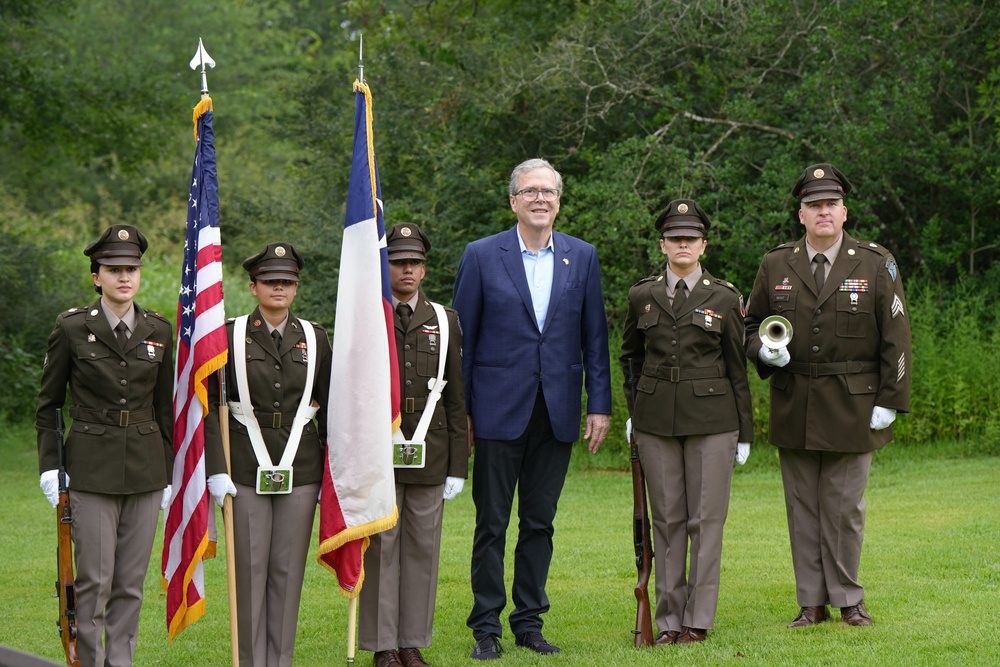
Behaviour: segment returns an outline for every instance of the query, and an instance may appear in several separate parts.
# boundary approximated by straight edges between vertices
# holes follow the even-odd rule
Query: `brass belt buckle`
[[[680,367],[670,367],[670,382],[676,383],[680,381]]]
[[[119,416],[118,425],[121,427],[127,427],[129,423],[129,411],[124,410],[119,411]]]
[[[282,413],[272,413],[272,423],[271,427],[274,429],[280,429],[282,425]]]

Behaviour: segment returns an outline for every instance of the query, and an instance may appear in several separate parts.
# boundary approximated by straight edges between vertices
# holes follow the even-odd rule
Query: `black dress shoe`
[[[503,650],[497,637],[493,635],[490,635],[477,641],[473,651],[470,656],[473,660],[494,660],[499,658],[499,654]]]
[[[527,632],[516,636],[516,645],[527,648],[541,654],[559,653],[561,649],[547,641],[540,632]]]
[[[662,631],[654,642],[654,646],[662,646],[675,644],[680,633],[677,631]]]
[[[863,601],[856,605],[841,608],[842,620],[849,625],[859,627],[872,625],[873,621],[867,611]]]
[[[826,605],[821,606],[813,606],[801,607],[799,615],[786,627],[790,628],[806,627],[816,625],[830,618],[829,610]]]

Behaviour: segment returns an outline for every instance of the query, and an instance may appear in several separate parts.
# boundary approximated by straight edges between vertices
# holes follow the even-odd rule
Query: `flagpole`
[[[235,577],[235,557],[233,503],[232,495],[226,494],[224,499],[223,513],[226,559],[228,597],[231,643],[231,657],[232,667],[239,667],[238,629],[237,606],[237,593]],[[229,413],[225,379],[225,368],[218,370],[218,376],[220,388],[220,402],[219,411],[220,431],[227,472],[231,479],[230,437],[228,421]]]
[[[233,514],[232,497],[227,494],[224,499],[223,513],[226,560],[231,646],[231,659],[232,667],[239,667],[237,607],[237,599],[235,575],[235,550],[233,528]],[[225,379],[225,367],[217,372],[220,399],[219,414],[220,432],[227,472],[231,479],[230,438],[228,420],[229,413]],[[196,70],[200,65],[201,81],[201,97],[203,101],[210,98],[207,82],[206,66],[213,68],[217,65],[204,48],[203,41],[199,38],[198,50],[190,62],[191,69]]]

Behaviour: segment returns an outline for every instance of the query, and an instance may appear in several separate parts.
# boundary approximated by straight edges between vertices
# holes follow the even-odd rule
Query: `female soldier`
[[[753,435],[751,400],[742,349],[744,337],[742,298],[731,283],[711,277],[698,263],[707,246],[705,235],[711,223],[704,211],[693,200],[677,199],[654,222],[668,264],[664,273],[647,278],[631,288],[620,359],[626,376],[625,388],[637,445],[649,492],[655,550],[657,645],[702,642],[713,625],[717,605],[723,531],[728,509],[733,459],[745,462]],[[690,539],[690,568],[685,576]]]
[[[148,244],[144,236],[131,225],[113,225],[83,251],[91,260],[91,277],[100,299],[87,308],[73,308],[61,314],[49,339],[36,416],[37,439],[42,489],[54,507],[58,501],[59,444],[55,429],[69,384],[72,423],[66,439],[65,460],[73,518],[72,535],[75,546],[78,657],[83,665],[131,665],[134,655],[143,589],[160,511],[169,501],[173,458],[172,439],[173,362],[171,325],[164,317],[133,302],[140,285],[141,257]]]
[[[295,317],[289,310],[296,295],[303,259],[290,243],[270,243],[264,250],[242,262],[250,277],[249,288],[259,305],[250,315],[228,321],[229,357],[225,377],[230,410],[231,458],[232,477],[228,476],[218,417],[218,386],[209,382],[210,414],[205,422],[206,458],[209,491],[221,507],[226,494],[233,495],[235,563],[240,666],[247,667],[286,667],[292,664],[298,612],[307,554],[325,463],[326,417],[332,350],[325,329]]]

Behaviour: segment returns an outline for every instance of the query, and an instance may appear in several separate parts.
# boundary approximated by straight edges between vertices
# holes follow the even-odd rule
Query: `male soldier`
[[[765,255],[749,298],[746,320],[746,351],[761,377],[770,379],[770,442],[778,447],[800,613],[788,627],[812,626],[829,618],[828,603],[841,608],[841,620],[854,627],[872,624],[864,603],[864,590],[858,579],[865,515],[864,494],[874,451],[892,440],[895,413],[908,411],[911,369],[911,343],[903,287],[897,264],[890,252],[878,244],[858,241],[842,230],[848,214],[843,199],[852,190],[847,178],[829,163],[808,166],[791,191],[800,203],[798,217],[806,232],[804,239],[779,246]],[[794,334],[787,346],[771,349],[759,335],[760,322],[773,313],[789,319]]]
[[[418,649],[430,646],[435,603],[444,501],[452,499],[462,490],[467,475],[469,454],[461,355],[462,339],[456,311],[432,304],[419,288],[426,271],[424,261],[431,242],[416,224],[404,223],[393,226],[386,234],[399,368],[403,443],[397,443],[395,484],[399,521],[391,530],[373,535],[364,559],[369,576],[360,594],[360,648],[373,651],[376,667],[423,667],[427,665]],[[438,396],[433,387],[443,387]]]

